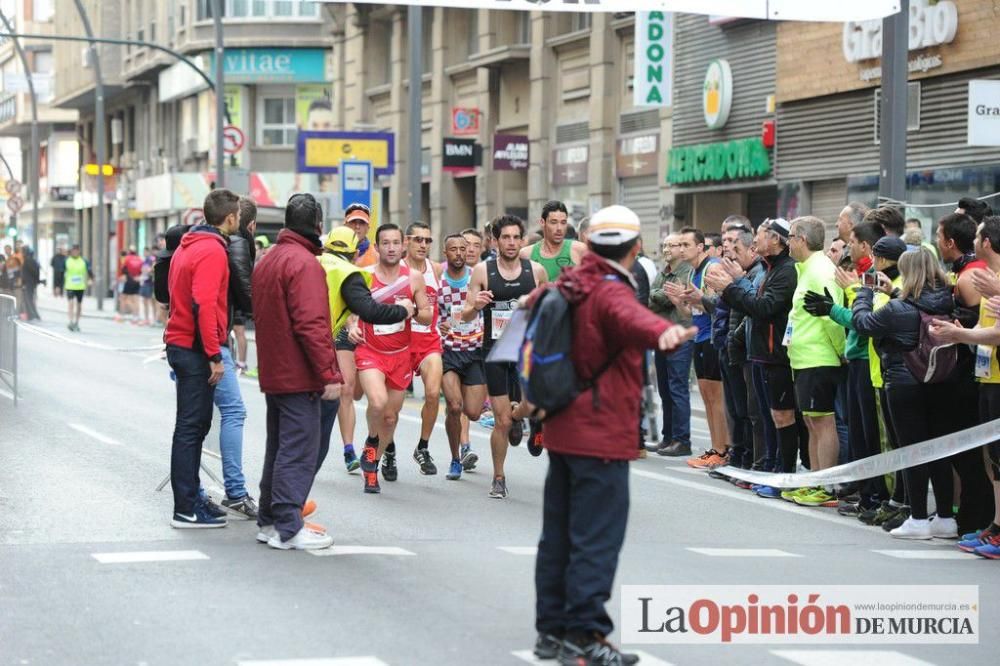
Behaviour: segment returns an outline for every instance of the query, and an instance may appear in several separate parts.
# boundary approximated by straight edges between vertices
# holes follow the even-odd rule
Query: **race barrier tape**
[[[860,460],[814,472],[794,473],[769,473],[735,468],[727,465],[716,468],[719,473],[748,482],[779,488],[794,488],[840,484],[860,481],[938,460],[1000,440],[1000,418],[964,430],[879,454]]]
[[[135,352],[162,351],[165,347],[164,343],[153,346],[136,347],[124,348],[114,347],[72,338],[65,336],[22,322],[17,322],[18,327],[28,332],[62,342],[99,350],[124,353]]]

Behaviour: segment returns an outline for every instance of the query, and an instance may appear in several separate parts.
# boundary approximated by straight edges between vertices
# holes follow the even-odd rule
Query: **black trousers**
[[[748,467],[752,464],[753,450],[753,433],[747,398],[747,387],[741,366],[737,365],[730,365],[728,353],[724,348],[719,355],[727,417],[730,433],[731,446],[729,464],[738,467]]]
[[[191,514],[197,502],[200,480],[199,473],[203,442],[211,427],[215,386],[208,383],[211,372],[208,360],[204,353],[167,344],[166,350],[168,362],[175,375],[176,401],[176,412],[171,454],[171,483],[174,499],[174,509],[176,513]]]
[[[850,456],[851,462],[863,459],[881,453],[881,445],[875,391],[871,381],[869,360],[865,359],[849,360],[848,369],[847,397]],[[863,508],[871,508],[883,500],[889,500],[889,493],[883,475],[861,481],[860,491]]]
[[[535,580],[536,594],[536,630],[559,635],[570,632],[595,632],[607,636],[614,628],[604,605],[611,596],[613,582],[625,534],[629,504],[629,462],[559,454],[549,452],[549,467],[544,488],[543,527],[536,560]]]
[[[749,461],[744,457],[743,467],[747,469],[762,469],[766,455],[765,422],[761,409],[758,396],[753,383],[752,372],[752,363],[746,361],[741,367],[747,398],[747,412],[751,430],[753,444],[752,457]]]
[[[949,460],[960,480],[959,509],[955,517],[961,534],[983,528],[991,524],[994,514],[994,498],[991,481],[988,477],[982,451],[978,448],[951,456]],[[973,378],[974,372],[955,382],[943,385],[941,414],[947,425],[949,432],[956,432],[990,420],[988,416],[980,414],[980,394],[982,390],[990,391],[989,384],[978,385]]]
[[[312,485],[317,468],[320,439],[320,398],[318,393],[296,393],[292,394],[266,394],[267,420],[266,455],[261,479],[258,524],[262,526],[273,525],[283,540],[291,539],[303,526],[301,511]]]

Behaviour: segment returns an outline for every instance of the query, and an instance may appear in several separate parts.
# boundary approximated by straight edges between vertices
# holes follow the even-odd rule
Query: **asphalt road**
[[[334,449],[313,490],[319,521],[334,535],[337,548],[322,555],[275,551],[256,543],[251,523],[233,522],[224,530],[182,531],[170,529],[171,494],[153,491],[167,473],[175,398],[165,363],[146,348],[157,345],[161,331],[85,318],[81,334],[66,332],[64,315],[46,311],[39,331],[20,331],[21,403],[17,411],[0,395],[0,664],[280,664],[362,666],[417,664],[524,664],[533,642],[533,553],[539,536],[545,458],[531,458],[523,446],[511,451],[508,464],[509,500],[489,499],[488,431],[474,425],[473,446],[484,456],[479,469],[457,482],[445,481],[447,446],[442,424],[431,441],[440,475],[424,478],[407,454],[418,435],[419,405],[409,401],[399,427],[400,479],[377,496],[362,495],[360,475],[347,475]],[[979,585],[982,636],[978,645],[834,645],[640,645],[645,664],[838,664],[843,663],[916,664],[993,663],[1000,638],[1000,566],[944,544],[901,542],[826,509],[810,509],[758,498],[674,461],[653,457],[633,464],[628,534],[609,608],[619,617],[618,585],[917,585]],[[248,412],[243,459],[249,487],[255,492],[264,450],[264,400],[253,381],[242,380]],[[704,442],[704,423],[696,434]]]

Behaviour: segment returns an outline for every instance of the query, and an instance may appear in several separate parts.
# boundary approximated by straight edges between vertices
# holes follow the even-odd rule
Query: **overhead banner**
[[[720,15],[728,17],[781,20],[844,22],[881,18],[897,13],[900,8],[899,0],[839,0],[835,2],[806,2],[802,0],[394,0],[390,2],[370,2],[366,4],[436,6],[463,9],[508,10],[531,10],[600,13],[641,12],[681,12],[705,15]],[[346,4],[354,0],[321,0],[330,3]]]
[[[672,71],[673,14],[668,12],[641,12],[636,14],[634,68],[633,104],[637,107],[671,107]]]

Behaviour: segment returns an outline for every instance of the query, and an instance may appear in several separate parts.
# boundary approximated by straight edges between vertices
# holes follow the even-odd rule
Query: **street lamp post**
[[[97,308],[102,311],[107,281],[107,271],[108,229],[104,205],[104,166],[106,162],[106,138],[103,79],[100,62],[89,17],[81,0],[73,0],[90,44],[89,49],[95,74],[95,127],[96,157],[98,164],[97,185],[97,201],[98,222],[96,256],[96,263],[98,268],[96,272]]]
[[[407,12],[409,59],[409,107],[408,152],[409,210],[410,217],[409,222],[420,220],[422,213],[422,110],[423,40],[422,15],[423,7],[410,5]]]
[[[32,117],[28,172],[31,182],[31,191],[33,195],[32,222],[32,247],[35,253],[38,254],[39,229],[38,212],[40,199],[39,184],[40,171],[37,98],[32,75],[25,53],[18,39],[12,37],[12,43],[21,61],[30,94]],[[0,10],[0,17],[5,28],[10,32],[14,32],[13,27],[4,13]]]
[[[222,12],[222,0],[213,0],[213,17],[215,32],[215,80],[216,122],[216,187],[221,188],[225,187],[224,132],[225,107],[224,78],[224,54]]]

